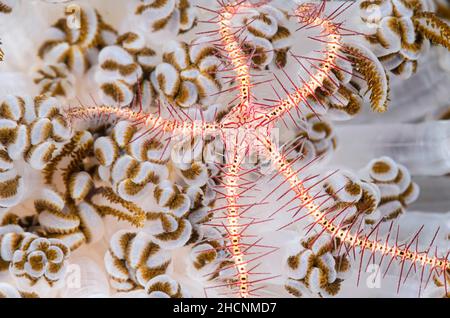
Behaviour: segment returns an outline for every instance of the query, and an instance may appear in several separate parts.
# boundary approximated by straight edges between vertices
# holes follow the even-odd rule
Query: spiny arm
[[[259,141],[265,146],[267,154],[271,159],[275,167],[279,172],[289,183],[291,190],[295,192],[302,206],[306,208],[310,216],[314,218],[316,223],[329,233],[351,247],[369,251],[392,257],[392,259],[397,260],[402,263],[406,261],[417,264],[422,267],[427,266],[432,269],[439,269],[443,272],[450,270],[450,261],[446,258],[440,258],[436,256],[431,256],[426,252],[418,252],[411,249],[409,245],[402,247],[396,245],[392,245],[387,242],[375,241],[370,239],[370,235],[364,235],[352,234],[348,228],[342,228],[327,217],[327,216],[314,201],[314,197],[309,192],[290,165],[286,160],[267,139],[259,138]]]

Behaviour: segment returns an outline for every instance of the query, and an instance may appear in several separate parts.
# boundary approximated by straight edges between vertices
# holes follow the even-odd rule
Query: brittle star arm
[[[396,245],[392,245],[387,242],[381,242],[370,239],[370,235],[364,235],[352,234],[348,228],[342,228],[327,217],[327,216],[314,201],[314,197],[309,192],[297,175],[295,171],[282,155],[270,141],[269,139],[257,137],[265,148],[267,154],[279,174],[287,180],[292,191],[296,192],[296,198],[299,200],[302,207],[306,208],[308,215],[314,218],[316,224],[334,237],[338,238],[344,243],[353,248],[359,248],[363,251],[366,250],[388,256],[403,263],[407,261],[413,264],[417,264],[423,267],[427,266],[433,270],[439,269],[443,272],[450,270],[450,261],[446,258],[440,258],[436,256],[429,255],[428,252],[418,252],[410,249],[410,245],[405,247],[400,247]]]
[[[239,93],[240,103],[238,107],[236,107],[236,114],[241,123],[245,120],[246,115],[252,110],[251,91],[251,82],[249,57],[243,51],[236,35],[236,31],[232,29],[231,22],[237,11],[243,5],[226,5],[223,9],[220,15],[219,29],[220,39],[223,45],[225,51],[236,73],[236,79],[239,83]]]
[[[335,66],[336,61],[338,57],[338,52],[341,47],[342,36],[339,33],[339,27],[330,19],[326,17],[324,18],[318,16],[314,16],[306,21],[302,21],[302,23],[306,23],[312,27],[322,27],[322,32],[326,33],[326,40],[321,41],[326,43],[325,54],[323,61],[319,67],[310,75],[310,79],[302,85],[297,87],[284,98],[278,101],[270,111],[259,114],[257,119],[261,120],[261,125],[271,122],[282,116],[287,112],[296,107],[303,101],[306,101],[308,97],[313,96],[315,90],[319,87],[321,87],[331,71]]]
[[[232,154],[231,159],[227,164],[227,168],[225,173],[224,182],[227,203],[226,216],[226,220],[227,224],[225,226],[230,243],[230,247],[234,264],[238,272],[238,279],[239,293],[241,297],[245,298],[248,296],[249,290],[247,267],[242,250],[239,219],[239,208],[238,204],[239,192],[239,185],[241,165],[246,155],[246,152],[242,145],[239,144],[238,141],[234,141],[231,147]]]
[[[71,119],[75,118],[114,117],[119,119],[126,120],[142,125],[145,130],[160,130],[175,134],[185,134],[196,135],[200,134],[207,135],[217,135],[222,128],[222,124],[214,122],[207,122],[199,120],[193,120],[179,121],[171,119],[166,119],[154,114],[146,114],[139,111],[134,111],[129,108],[121,108],[102,105],[103,106],[85,107],[81,107],[70,109],[65,114]]]

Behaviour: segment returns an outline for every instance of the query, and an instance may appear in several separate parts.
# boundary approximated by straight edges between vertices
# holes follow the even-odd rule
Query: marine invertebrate
[[[188,296],[182,289],[180,285],[174,280],[170,277],[166,275],[159,275],[148,282],[145,289],[150,298],[182,298]]]
[[[437,14],[442,17],[446,19],[449,19],[450,17],[450,9],[448,3],[442,0],[435,0],[436,10]]]
[[[225,247],[226,241],[218,230],[207,228],[209,227],[204,226],[205,228],[200,238],[200,242],[193,245],[189,255],[191,259],[190,270],[189,274],[196,278],[196,279],[206,281],[206,283],[218,280],[225,282],[233,279],[233,272],[230,267],[233,263],[230,259],[230,253]]]
[[[75,96],[74,86],[75,78],[69,71],[66,65],[61,63],[54,65],[45,65],[42,69],[38,70],[34,82],[39,86],[41,94],[47,94],[53,97],[58,97],[62,96],[70,99]]]
[[[358,219],[362,218],[365,224],[375,224],[379,221],[380,217],[377,209],[380,203],[381,195],[380,190],[375,184],[361,180],[350,172],[346,171],[340,171],[327,179],[323,184],[325,192],[330,195],[332,199],[323,204],[324,209],[331,211],[330,214],[338,213],[345,209],[346,211],[344,216],[337,215],[336,222],[341,222],[343,226],[355,223]]]
[[[375,53],[380,59],[385,67],[393,73],[408,78],[415,73],[420,56],[426,53],[430,44],[429,41],[448,47],[449,29],[448,25],[436,17],[434,13],[430,12],[432,9],[432,4],[428,1],[390,1],[392,0],[378,2],[377,1],[360,1],[361,15],[361,19],[368,24],[367,29],[368,34],[366,38],[371,44]]]
[[[70,249],[57,239],[51,239],[41,238],[29,233],[23,232],[11,232],[1,235],[1,242],[2,249],[1,254],[1,261],[5,264],[9,264],[9,271],[16,281],[20,289],[32,294],[37,291],[46,295],[54,285],[61,284],[65,274],[66,259]]]
[[[64,196],[50,189],[45,189],[39,199],[34,202],[36,210],[38,214],[38,220],[39,224],[46,236],[57,238],[63,242],[73,251],[85,242],[95,242],[102,238],[103,234],[103,224],[98,211],[90,202],[80,202],[75,204],[69,200],[65,200]]]
[[[2,205],[8,207],[18,204],[24,195],[24,186],[22,174],[24,174],[24,169],[18,170],[16,165],[22,162],[26,163],[30,168],[37,170],[42,170],[55,154],[61,145],[61,143],[70,137],[70,131],[69,124],[62,115],[56,99],[40,95],[34,98],[29,97],[9,96],[5,97],[1,103],[1,126],[2,137],[1,143],[3,148],[2,153],[3,170],[1,175],[2,181]]]
[[[19,279],[25,279],[25,284],[30,287],[43,281],[51,287],[61,281],[64,276],[65,264],[69,251],[68,249],[61,241],[53,239],[37,238],[32,239],[24,238],[18,250],[15,251],[11,263],[10,272]]]
[[[156,212],[151,212],[147,214],[147,219],[149,222],[149,231],[153,236],[154,242],[167,249],[171,249],[182,246],[190,239],[192,226],[186,217],[189,211],[190,205],[190,200],[188,196],[181,192],[178,186],[166,181],[155,187],[153,194],[155,198],[160,211]]]
[[[70,29],[65,18],[60,19],[49,29],[47,39],[41,46],[38,53],[42,60],[49,64],[65,63],[67,66],[75,75],[80,76],[87,70],[91,62],[89,61],[88,52],[109,44],[113,42],[116,37],[116,31],[103,21],[99,13],[89,6],[84,6],[80,12],[80,29]]]
[[[223,82],[219,75],[219,69],[222,63],[215,48],[202,40],[195,40],[189,45],[185,43],[172,41],[166,45],[163,51],[163,62],[157,65],[155,71],[152,75],[152,80],[156,88],[170,101],[181,107],[188,107],[199,103],[205,106],[208,106],[215,102],[217,94],[222,90]]]
[[[38,295],[34,293],[29,293],[17,290],[13,285],[5,283],[0,283],[0,298],[38,298]]]
[[[304,121],[298,123],[293,129],[295,133],[295,138],[287,138],[290,146],[293,150],[288,156],[289,159],[295,160],[298,156],[302,156],[301,161],[307,162],[319,156],[325,157],[331,155],[331,154],[337,146],[337,139],[334,133],[332,123],[324,118],[319,118],[311,114],[306,117]]]
[[[191,4],[191,0],[165,0],[161,1],[153,0],[138,0],[140,1],[136,4],[135,15],[142,16],[145,23],[151,31],[170,30],[173,32],[185,32],[193,27],[196,21],[196,14],[197,8]]]
[[[444,298],[449,298],[450,296],[449,294],[446,286],[448,285],[449,281],[450,278],[448,273],[446,273],[443,278],[442,280],[436,277],[434,277],[433,282],[434,286],[430,286],[430,287],[427,294],[428,297],[432,297],[437,298],[435,297]]]
[[[107,271],[110,276],[112,287],[119,291],[129,291],[138,288],[147,288],[147,284],[153,285],[152,279],[160,275],[165,274],[170,264],[170,254],[162,249],[156,244],[151,239],[146,233],[142,232],[135,233],[122,231],[115,233],[111,240],[110,248],[105,255],[105,264]]]
[[[33,99],[29,97],[9,96],[1,103],[3,124],[2,131],[3,132],[2,145],[7,149],[7,155],[12,160],[22,159],[29,163],[34,169],[42,169],[45,165],[52,157],[60,142],[68,139],[70,135],[70,131],[69,124],[62,115],[58,106],[59,102],[56,99],[43,96],[38,96]]]
[[[6,0],[0,2],[0,12],[6,14],[8,14],[12,12],[13,8],[13,1],[8,0],[4,1]]]
[[[350,263],[345,255],[334,255],[336,252],[336,244],[330,236],[325,235],[320,237],[310,237],[291,251],[291,253],[287,259],[288,277],[285,287],[290,293],[296,296],[301,296],[304,289],[309,290],[314,293],[334,295],[339,292],[342,274],[349,271]]]
[[[269,65],[273,65],[277,67],[282,67],[286,66],[287,60],[287,52],[292,44],[292,40],[291,31],[284,24],[285,20],[289,18],[288,14],[273,6],[267,5],[256,7],[251,10],[246,10],[242,16],[236,15],[242,21],[235,21],[236,25],[245,26],[246,33],[242,35],[246,38],[243,49],[253,55],[252,62],[255,67],[263,68]]]
[[[156,67],[155,52],[151,48],[145,45],[145,41],[142,34],[134,32],[127,32],[117,37],[115,45],[108,46],[102,49],[99,54],[99,61],[98,69],[96,73],[96,80],[100,87],[102,93],[100,97],[104,104],[118,106],[124,106],[131,103],[135,94],[137,83],[141,83],[141,91],[143,95],[142,102],[145,106],[152,102],[153,89],[150,85],[149,78],[151,71]]]
[[[128,224],[113,236],[105,258],[105,265],[115,288],[125,295],[133,290],[151,297],[179,297],[187,295],[185,284],[197,295],[202,292],[216,296],[228,295],[245,297],[271,294],[265,283],[269,281],[298,296],[305,293],[322,296],[336,295],[341,287],[341,272],[352,270],[359,284],[364,264],[378,260],[380,267],[398,267],[398,292],[413,270],[418,273],[421,292],[428,275],[442,279],[450,266],[447,254],[436,246],[442,240],[436,234],[429,244],[419,240],[423,227],[406,235],[397,227],[396,218],[417,195],[417,187],[411,180],[406,168],[385,157],[374,160],[360,177],[348,172],[328,172],[319,156],[330,153],[335,144],[331,125],[321,119],[349,119],[359,112],[366,101],[377,112],[386,112],[389,87],[385,70],[371,49],[347,39],[358,35],[336,18],[348,9],[345,3],[327,13],[325,3],[292,5],[286,19],[266,4],[218,2],[218,9],[196,7],[210,17],[199,24],[217,24],[216,29],[203,31],[201,40],[172,42],[153,72],[151,84],[159,89],[161,95],[153,107],[143,111],[140,81],[147,79],[135,53],[144,47],[132,33],[130,42],[117,40],[114,53],[107,48],[100,55],[98,72],[110,73],[104,82],[115,85],[130,75],[121,100],[127,107],[115,107],[113,98],[107,105],[80,106],[63,110],[75,131],[51,160],[45,162],[44,176],[48,185],[55,188],[62,184],[62,195],[50,190],[55,202],[36,202],[36,209],[45,208],[54,212],[39,211],[40,224],[47,232],[42,236],[58,236],[75,233],[89,242],[90,233],[104,221],[111,226],[108,216],[114,216],[142,228],[131,231]],[[276,25],[272,15],[278,16],[277,29],[289,20],[296,25],[297,32],[307,29],[316,34],[307,37],[318,47],[313,57],[296,53],[292,45],[281,46],[280,57],[297,66],[292,70],[286,67],[273,68],[272,80],[255,80],[255,73],[267,76],[264,62],[258,68],[258,52],[247,43],[265,38],[275,48],[273,36],[260,31]],[[201,96],[196,77],[207,74],[203,67],[228,80],[230,87],[225,90],[215,89]],[[285,124],[302,143],[290,143],[292,136],[285,136],[286,146],[278,147],[274,134]],[[176,16],[176,1],[165,1],[163,9],[169,12],[160,23],[164,25]],[[289,261],[280,256],[293,235],[297,249],[292,253],[287,253]],[[81,209],[90,205],[96,223],[88,224]],[[141,12],[156,14],[150,1]],[[433,33],[446,27],[436,24],[425,31]],[[243,24],[234,24],[241,16],[252,17]],[[224,98],[225,93],[237,93],[231,101]],[[46,222],[56,216],[61,222]],[[254,32],[251,40],[243,34]],[[198,53],[198,64],[191,59]],[[115,53],[122,57],[112,62]],[[260,29],[252,27],[253,18]],[[356,254],[355,261],[346,256]],[[137,51],[128,51],[136,44]],[[302,151],[308,146],[309,154]]]
[[[131,199],[138,196],[142,196],[143,192],[148,184],[158,184],[168,178],[168,169],[164,165],[165,161],[162,156],[163,144],[154,139],[144,138],[130,145],[130,141],[137,138],[140,134],[133,125],[125,121],[120,121],[112,129],[109,136],[103,136],[96,139],[93,145],[94,155],[99,163],[98,172],[99,178],[106,182],[110,180],[113,190],[120,196],[125,199]]]
[[[378,210],[381,215],[383,221],[388,221],[393,218],[397,217],[404,212],[405,207],[417,199],[419,192],[418,186],[411,179],[410,173],[403,165],[395,163],[391,158],[383,157],[371,161],[366,169],[366,180],[367,180],[376,184],[380,191],[381,196]]]
[[[384,245],[369,238],[374,230],[368,234],[357,233],[353,234],[350,228],[341,225],[328,218],[327,212],[321,212],[321,205],[316,205],[313,201],[314,196],[310,193],[310,187],[306,187],[286,160],[276,149],[269,138],[260,136],[255,130],[252,134],[251,130],[267,124],[266,118],[277,118],[290,108],[295,107],[302,97],[300,93],[305,89],[297,88],[296,92],[280,104],[276,111],[265,113],[251,117],[255,106],[251,103],[252,97],[250,93],[249,68],[245,63],[246,55],[237,49],[238,42],[228,29],[227,19],[231,19],[236,10],[234,5],[224,7],[221,13],[221,38],[225,50],[230,54],[229,61],[238,69],[239,90],[241,103],[225,119],[219,127],[226,128],[231,124],[245,127],[251,131],[243,134],[234,133],[229,144],[228,160],[225,166],[225,175],[222,185],[226,192],[224,198],[227,202],[225,216],[227,223],[223,225],[227,232],[231,245],[232,257],[237,270],[237,282],[230,284],[238,286],[239,294],[243,297],[248,296],[251,292],[249,288],[254,285],[249,280],[250,273],[245,255],[242,251],[241,234],[238,229],[243,226],[239,223],[240,215],[238,211],[240,207],[237,203],[239,196],[238,187],[240,179],[240,174],[244,173],[241,164],[250,146],[249,135],[259,141],[267,156],[271,159],[279,174],[285,177],[291,188],[298,195],[293,199],[300,199],[299,212],[304,206],[315,220],[312,224],[323,227],[322,233],[326,231],[342,240],[342,244],[349,244],[353,248],[360,246],[362,250],[369,249],[373,253],[380,252],[384,255],[392,255],[393,259],[401,258],[403,263],[407,260],[435,264],[441,269],[445,269],[448,265],[446,260],[438,257],[428,256],[428,253],[420,253],[411,251],[407,246],[403,249],[396,246]],[[140,115],[130,112],[120,112],[107,107],[97,110],[129,119],[138,119]],[[381,100],[384,104],[386,98],[372,81],[372,90],[376,91],[372,100],[376,110]],[[146,117],[144,123],[147,128],[154,127],[155,120],[151,117]],[[362,60],[359,54],[360,50],[349,47],[355,59]],[[178,125],[165,126],[168,130],[176,132]],[[319,20],[328,27],[336,32],[329,24],[331,22]],[[330,52],[335,52],[338,48],[334,45],[330,47]],[[193,127],[199,127],[197,123],[192,122]],[[332,64],[324,64],[325,69]],[[369,63],[364,60],[361,65]],[[207,123],[199,123],[206,127]],[[226,122],[230,117],[231,123]],[[335,53],[327,53],[331,56]],[[319,87],[316,83],[313,87]],[[312,20],[317,22],[317,18]],[[335,39],[339,38],[335,34]]]
[[[73,249],[79,247],[83,242],[94,243],[104,236],[102,216],[110,215],[138,226],[142,225],[146,217],[144,210],[131,201],[143,195],[149,184],[157,184],[168,176],[167,168],[156,160],[152,162],[152,154],[160,148],[157,142],[144,139],[128,148],[128,143],[136,133],[135,127],[124,121],[109,129],[104,127],[91,133],[86,131],[78,132],[63,146],[61,151],[46,166],[44,170],[45,183],[55,189],[62,185],[63,191],[59,194],[52,190],[41,196],[35,204],[37,210],[44,219],[39,222],[49,233],[69,242],[68,245]],[[41,211],[45,211],[45,219]],[[94,172],[95,176],[90,175]]]

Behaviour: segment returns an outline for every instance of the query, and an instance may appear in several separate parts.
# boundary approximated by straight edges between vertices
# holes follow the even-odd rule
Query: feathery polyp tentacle
[[[323,29],[323,33],[327,35],[325,40],[322,42],[326,43],[325,54],[323,61],[314,74],[311,74],[311,77],[308,82],[301,86],[296,88],[293,92],[289,93],[284,99],[280,100],[277,104],[271,111],[260,116],[267,121],[270,121],[281,116],[293,108],[297,107],[300,103],[308,98],[318,87],[322,86],[323,82],[327,79],[328,75],[334,67],[335,63],[338,58],[338,53],[341,46],[342,37],[339,33],[339,27],[328,18],[322,18],[318,16],[314,16],[307,21],[310,26],[319,26]],[[297,12],[298,20],[304,24],[302,12]],[[301,10],[301,5],[297,10]]]
[[[367,84],[370,91],[370,100],[372,109],[377,112],[385,112],[387,109],[389,96],[389,86],[387,74],[381,64],[372,52],[362,46],[355,44],[347,44],[343,46],[344,53],[346,53],[348,58],[355,66],[355,70],[362,75]]]
[[[434,13],[430,12],[421,12],[414,15],[413,19],[415,26],[426,38],[430,39],[433,43],[441,45],[445,47],[450,51],[450,26],[437,17]]]

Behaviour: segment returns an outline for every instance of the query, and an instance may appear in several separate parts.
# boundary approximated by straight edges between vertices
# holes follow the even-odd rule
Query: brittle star
[[[238,35],[242,29],[236,30],[231,21],[235,15],[252,6],[244,1],[237,3],[223,3],[219,1],[221,7],[219,11],[201,8],[218,16],[219,33],[218,45],[225,54],[235,73],[239,102],[220,122],[206,122],[202,120],[186,120],[166,119],[154,114],[146,114],[126,108],[102,106],[72,109],[68,112],[69,117],[113,116],[140,124],[146,129],[145,133],[151,133],[156,131],[185,136],[221,136],[226,149],[226,162],[222,167],[223,177],[222,184],[225,189],[224,197],[227,203],[224,208],[226,224],[222,224],[229,242],[227,246],[232,256],[233,264],[237,271],[236,281],[227,285],[237,286],[241,297],[251,296],[256,289],[250,288],[261,280],[250,280],[251,270],[247,267],[252,260],[246,259],[246,251],[253,246],[242,242],[244,230],[253,223],[242,223],[241,216],[244,205],[239,205],[239,200],[242,195],[242,180],[245,173],[242,164],[253,147],[261,149],[278,173],[289,185],[290,191],[294,192],[299,208],[308,211],[290,224],[308,216],[313,218],[313,224],[321,227],[322,233],[326,232],[346,246],[347,250],[360,249],[361,261],[366,250],[373,254],[378,253],[382,255],[380,265],[386,255],[391,257],[390,265],[395,260],[401,264],[401,274],[407,261],[411,264],[408,273],[417,265],[422,268],[421,281],[426,267],[439,275],[450,270],[449,258],[430,254],[434,239],[427,250],[421,252],[410,248],[420,234],[421,228],[409,243],[401,245],[389,243],[390,231],[385,240],[370,238],[380,224],[379,222],[367,235],[361,231],[352,231],[352,225],[344,227],[329,216],[316,201],[316,197],[298,176],[298,171],[294,169],[294,163],[286,159],[271,138],[274,123],[302,103],[308,105],[308,98],[316,98],[313,92],[329,78],[329,72],[336,67],[336,60],[343,57],[338,53],[346,48],[341,44],[343,27],[338,23],[333,22],[333,18],[340,14],[342,6],[328,16],[324,16],[325,2],[311,7],[299,5],[295,14],[304,27],[320,27],[327,39],[322,42],[326,44],[325,55],[315,73],[310,75],[310,79],[289,93],[283,86],[287,96],[279,99],[269,111],[262,109],[255,103],[252,91],[254,84],[251,77],[251,54],[247,54],[242,48],[243,44]],[[402,278],[400,273],[399,285]]]

